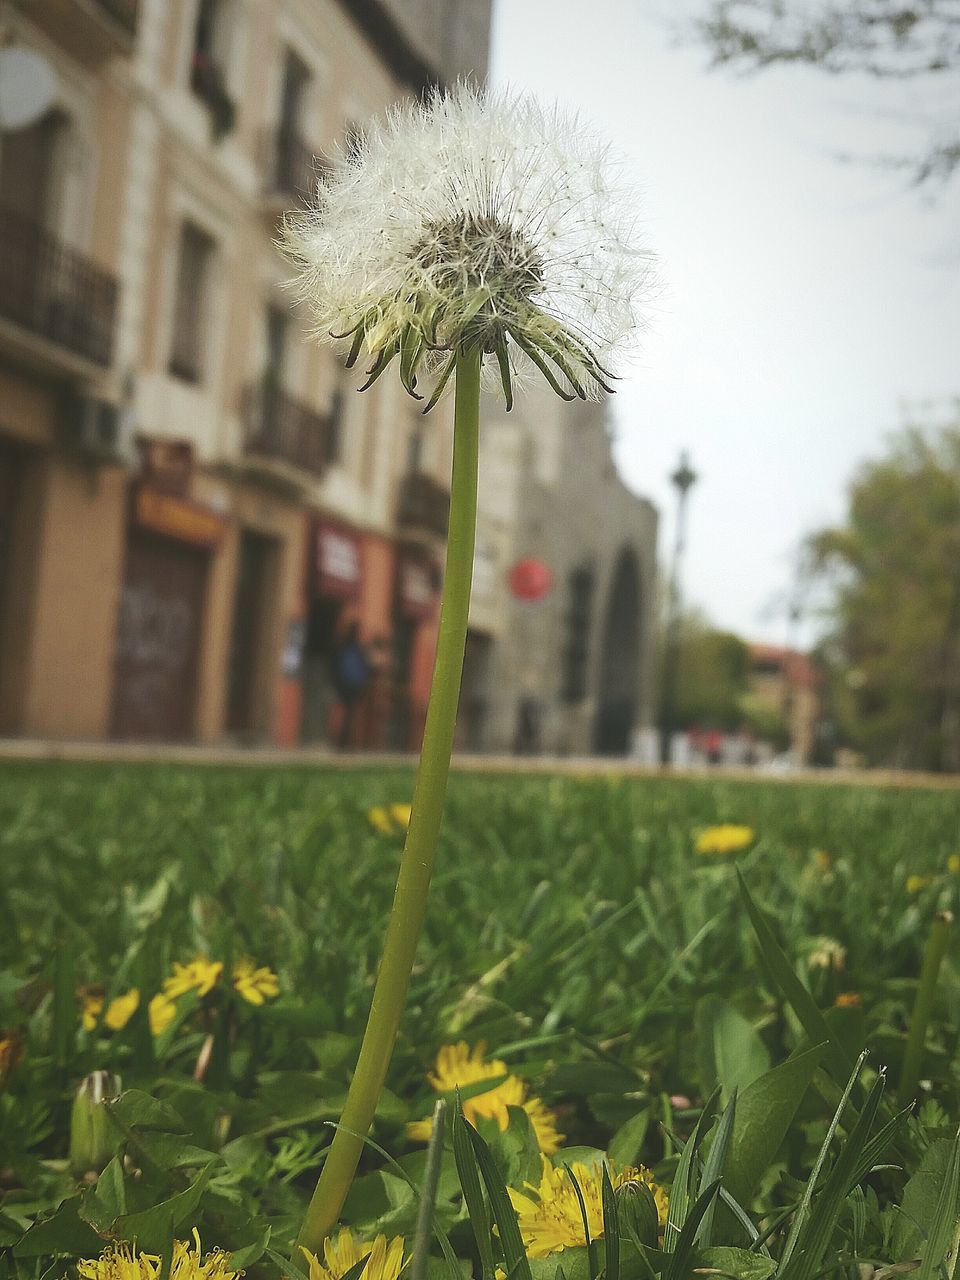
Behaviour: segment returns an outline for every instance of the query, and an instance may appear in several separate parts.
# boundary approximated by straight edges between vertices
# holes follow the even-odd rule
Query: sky
[[[710,69],[707,50],[679,37],[684,15],[704,11],[700,0],[675,0],[667,10],[654,0],[495,0],[491,80],[570,107],[612,140],[639,192],[642,229],[659,262],[660,288],[647,307],[649,326],[614,401],[617,465],[630,488],[652,499],[661,512],[659,560],[670,562],[677,498],[668,478],[685,448],[699,477],[689,497],[682,589],[686,602],[704,609],[714,623],[752,640],[808,645],[826,624],[811,603],[792,631],[786,616],[795,592],[797,552],[806,534],[844,519],[849,483],[861,464],[882,454],[890,434],[908,418],[946,420],[960,391],[960,200],[954,188],[933,199],[908,186],[905,176],[871,164],[845,162],[842,155],[917,154],[928,136],[924,125],[942,102],[929,89],[829,77],[803,67],[777,68],[753,75]]]

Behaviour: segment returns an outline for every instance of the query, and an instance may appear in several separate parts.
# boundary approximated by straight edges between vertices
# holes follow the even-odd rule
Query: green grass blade
[[[770,925],[751,895],[741,871],[737,868],[739,887],[766,965],[784,997],[790,1003],[812,1044],[826,1043],[825,1059],[827,1066],[839,1082],[847,1079],[853,1066],[853,1060],[845,1047],[831,1028],[810,993],[797,976],[777,940]]]
[[[708,1185],[721,1182],[732,1135],[736,1111],[737,1091],[735,1087],[722,1115],[702,1172],[699,1188],[701,1195]],[[699,1247],[706,1248],[712,1244],[712,1234],[717,1198],[710,1202],[697,1233],[696,1241]]]
[[[462,1109],[458,1106],[453,1115],[452,1131],[454,1155],[464,1199],[476,1243],[481,1264],[481,1280],[493,1280],[496,1267],[492,1243],[489,1213],[483,1197],[477,1160],[467,1131]]]
[[[720,1092],[718,1087],[706,1102],[693,1132],[683,1148],[677,1167],[670,1195],[668,1215],[664,1236],[664,1251],[670,1253],[678,1246],[684,1224],[687,1220],[694,1194],[693,1189],[697,1154],[712,1120],[715,1106]]]
[[[435,1205],[441,1167],[446,1101],[439,1099],[434,1109],[432,1130],[427,1152],[427,1158],[421,1190],[413,1254],[410,1271],[411,1280],[425,1280],[431,1239]]]
[[[497,1226],[504,1255],[506,1270],[511,1280],[532,1280],[532,1275],[520,1231],[516,1213],[510,1200],[506,1186],[486,1144],[474,1127],[464,1120],[464,1125],[475,1154],[481,1177],[486,1188],[494,1220]]]
[[[604,1232],[605,1264],[604,1272],[606,1280],[619,1280],[620,1272],[620,1256],[619,1249],[620,1239],[619,1216],[617,1204],[607,1166],[605,1162],[602,1167],[602,1209]]]
[[[719,1180],[704,1189],[688,1213],[679,1234],[674,1251],[663,1272],[663,1280],[687,1280],[691,1268],[696,1238],[703,1217],[714,1202],[719,1190]]]

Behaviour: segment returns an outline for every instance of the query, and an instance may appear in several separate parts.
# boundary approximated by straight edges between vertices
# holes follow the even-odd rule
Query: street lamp
[[[662,765],[669,765],[671,756],[671,740],[674,727],[679,650],[680,606],[680,564],[684,548],[687,495],[698,477],[690,465],[687,453],[682,451],[677,470],[669,477],[678,494],[676,530],[670,583],[662,681],[660,732],[660,760]]]

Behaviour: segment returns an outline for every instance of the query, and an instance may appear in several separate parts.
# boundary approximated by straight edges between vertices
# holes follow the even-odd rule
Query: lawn
[[[645,1166],[679,1227],[716,1164],[742,1214],[723,1201],[683,1260],[759,1280],[802,1256],[840,1267],[926,1258],[933,1269],[942,1186],[956,1216],[953,1134],[960,1112],[960,974],[949,950],[924,1025],[918,1107],[894,1121],[919,973],[935,913],[959,905],[960,797],[957,792],[728,781],[461,775],[453,777],[425,935],[378,1123],[344,1216],[361,1237],[413,1235],[424,1162],[427,1118],[438,1095],[460,1084],[463,1107],[513,1191],[541,1182],[541,1150],[588,1178],[600,1151],[620,1166]],[[39,1276],[118,1237],[161,1252],[171,1233],[234,1252],[234,1264],[276,1273],[298,1223],[345,1091],[366,1012],[398,860],[413,774],[405,770],[6,764],[0,778],[0,1136],[0,1275]],[[453,1254],[486,1270],[489,1241],[509,1261],[510,1233],[481,1239],[465,1210],[448,1128],[434,1215],[452,1250],[445,1265],[438,1236],[429,1268],[450,1267]],[[73,1099],[80,1080],[97,1070],[121,1077],[123,1093],[97,1135],[82,1129]],[[593,1275],[601,1263],[573,1241],[539,1259],[515,1199],[533,1272]],[[648,1241],[620,1232],[646,1271],[667,1275],[676,1243],[662,1223]],[[723,823],[749,827],[740,852],[697,852],[702,831]],[[861,1048],[869,1050],[834,1132],[827,1129]],[[752,1243],[753,1273],[738,1252],[720,1262],[703,1249]],[[757,905],[752,925],[737,868]],[[822,1244],[806,1240],[820,1213]]]

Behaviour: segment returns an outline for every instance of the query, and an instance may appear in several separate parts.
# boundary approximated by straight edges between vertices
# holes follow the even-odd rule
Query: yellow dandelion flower
[[[935,877],[929,874],[925,875],[913,874],[907,877],[905,888],[908,894],[918,894],[931,885],[934,881]]]
[[[530,1120],[541,1152],[548,1156],[555,1154],[560,1147],[565,1136],[557,1130],[556,1114],[543,1104],[539,1098],[532,1096],[524,1101],[522,1105]]]
[[[311,1251],[303,1249],[309,1268],[309,1280],[339,1280],[363,1258],[370,1257],[363,1272],[363,1280],[397,1280],[404,1263],[404,1238],[399,1236],[395,1237],[388,1243],[385,1235],[379,1234],[372,1243],[358,1241],[348,1228],[342,1228],[335,1240],[329,1236],[324,1242],[324,1260],[323,1264]]]
[[[517,1214],[525,1248],[529,1257],[540,1260],[566,1248],[585,1244],[583,1216],[576,1190],[566,1168],[553,1168],[544,1156],[541,1180],[538,1187],[528,1187],[525,1193],[507,1188]],[[571,1167],[582,1193],[591,1240],[603,1236],[602,1185],[602,1165],[576,1162]],[[668,1212],[668,1196],[666,1190],[655,1183],[652,1174],[645,1167],[633,1168],[608,1165],[610,1179],[614,1189],[630,1181],[644,1182],[654,1194],[661,1229],[665,1226]]]
[[[856,1008],[861,1006],[861,997],[858,992],[852,991],[838,993],[834,1001],[834,1007],[839,1008]]]
[[[834,859],[832,855],[827,851],[820,849],[813,850],[813,860],[818,870],[824,874],[828,873],[832,868]]]
[[[368,812],[367,817],[371,825],[380,834],[389,836],[393,834],[393,824],[387,807],[383,806],[374,806]]]
[[[955,874],[960,874],[960,853],[950,855],[947,860],[947,868],[950,873]]]
[[[104,1023],[110,1030],[121,1030],[129,1021],[139,1006],[140,1000],[139,990],[135,988],[111,1001],[104,1016]]]
[[[755,831],[747,825],[722,824],[706,828],[698,836],[696,842],[696,853],[705,855],[735,853],[741,851],[755,840]]]
[[[267,967],[257,967],[252,960],[245,958],[237,962],[233,971],[233,984],[238,993],[248,1002],[255,1005],[263,1005],[267,999],[272,999],[279,995],[279,982],[276,974]]]
[[[135,1247],[120,1245],[110,1248],[97,1259],[77,1261],[76,1268],[81,1280],[156,1280],[161,1270],[161,1258],[157,1255],[138,1253]],[[231,1270],[227,1265],[227,1255],[218,1249],[202,1259],[199,1234],[194,1230],[193,1234],[194,1246],[182,1241],[175,1241],[168,1280],[232,1280],[242,1273]]]
[[[506,1077],[486,1091],[465,1099],[462,1104],[465,1118],[474,1125],[481,1119],[495,1120],[502,1132],[507,1129],[509,1122],[509,1107],[516,1106],[526,1109],[543,1152],[551,1155],[559,1148],[564,1136],[557,1131],[555,1116],[538,1098],[528,1098],[525,1084],[519,1077],[509,1074],[506,1063],[501,1060],[485,1058],[485,1046],[482,1042],[471,1048],[462,1041],[454,1045],[443,1045],[438,1052],[434,1071],[428,1075],[428,1081],[438,1094],[448,1094],[483,1081]],[[406,1136],[415,1141],[428,1141],[432,1132],[432,1119],[408,1123]]]
[[[167,995],[160,993],[152,998],[148,1006],[148,1016],[151,1033],[155,1036],[160,1035],[172,1022],[176,1013],[176,1005],[174,1000],[170,999]]]
[[[389,811],[391,817],[396,824],[404,829],[408,827],[410,822],[412,811],[412,805],[404,803],[391,804]]]
[[[163,982],[163,993],[172,1000],[194,989],[201,998],[206,996],[219,981],[223,970],[223,965],[221,961],[212,962],[207,956],[199,955],[185,965],[174,962],[174,975]]]
[[[96,1027],[104,1007],[105,1000],[103,994],[95,991],[87,991],[82,994],[82,1009],[81,1014],[83,1029],[89,1032],[93,1031]]]

